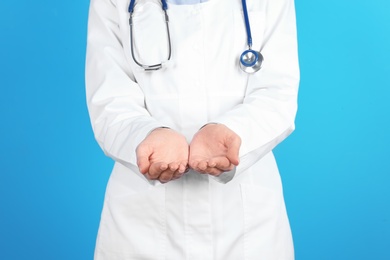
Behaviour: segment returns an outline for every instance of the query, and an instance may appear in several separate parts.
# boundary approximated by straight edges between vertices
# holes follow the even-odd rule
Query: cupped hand
[[[222,124],[208,124],[199,130],[194,136],[190,144],[189,166],[197,172],[218,176],[224,172],[229,171],[239,164],[239,149],[241,145],[241,138],[234,132],[226,126]]]
[[[149,180],[159,180],[162,184],[179,178],[184,174],[188,167],[189,146],[184,136],[171,129],[165,128],[157,128],[150,133],[139,145],[136,150],[137,162],[140,172],[145,175]]]

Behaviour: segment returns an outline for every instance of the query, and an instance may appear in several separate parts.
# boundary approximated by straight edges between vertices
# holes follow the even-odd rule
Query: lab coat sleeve
[[[294,123],[297,107],[297,97],[299,81],[299,70],[297,50],[297,39],[294,0],[270,0],[267,4],[264,37],[261,53],[264,57],[263,68],[258,72],[249,76],[246,94],[243,103],[211,121],[221,123],[227,126],[241,137],[242,143],[240,150],[240,165],[234,170],[213,179],[225,183],[231,180],[234,174],[237,175],[243,172],[269,152],[289,135],[295,128]]]
[[[90,6],[88,29],[86,65],[86,89],[87,101],[91,122],[96,139],[106,155],[128,167],[146,181],[155,185],[159,182],[147,180],[139,171],[137,165],[136,148],[149,132],[156,128],[164,126],[150,116],[145,106],[143,92],[135,81],[128,62],[126,60],[122,45],[118,23],[118,14],[115,6],[111,0],[92,0]]]

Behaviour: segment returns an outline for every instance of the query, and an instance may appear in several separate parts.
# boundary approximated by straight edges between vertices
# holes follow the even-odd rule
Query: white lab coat
[[[261,51],[265,59],[261,72],[251,75],[242,72],[238,65],[238,57],[246,48],[246,35],[242,12],[241,0],[214,0],[194,5],[168,5],[172,45],[172,59],[162,71],[144,72],[135,64],[131,56],[128,6],[129,0],[91,0],[89,22],[86,72],[87,100],[94,132],[97,140],[107,156],[116,161],[108,184],[95,252],[95,260],[153,259],[182,260],[253,260],[285,260],[294,258],[291,234],[284,203],[279,173],[271,150],[294,130],[299,77],[294,6],[293,0],[247,0],[253,40],[253,48]],[[240,164],[232,171],[215,178],[191,170],[181,178],[163,185],[147,179],[137,171],[135,149],[151,130],[163,126],[169,127],[183,134],[189,142],[198,129],[209,121],[225,124],[241,137]],[[144,64],[158,63],[167,57],[167,47],[165,26],[159,0],[139,0],[136,5],[134,18],[135,52],[137,58]]]

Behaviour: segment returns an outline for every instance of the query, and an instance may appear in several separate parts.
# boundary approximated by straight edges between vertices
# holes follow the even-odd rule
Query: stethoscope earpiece
[[[260,70],[264,59],[261,53],[253,50],[252,49],[248,49],[241,54],[239,63],[240,67],[244,72],[249,73],[254,73]]]

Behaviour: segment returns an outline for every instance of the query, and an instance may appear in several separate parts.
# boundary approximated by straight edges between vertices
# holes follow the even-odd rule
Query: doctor
[[[154,259],[181,260],[237,260],[248,259],[287,260],[294,259],[292,239],[284,202],[281,182],[272,149],[293,131],[297,104],[297,95],[299,79],[294,6],[293,0],[190,0],[184,1],[136,0],[91,0],[89,20],[86,71],[87,101],[95,137],[106,155],[114,159],[115,163],[107,188],[95,252],[95,260]]]

